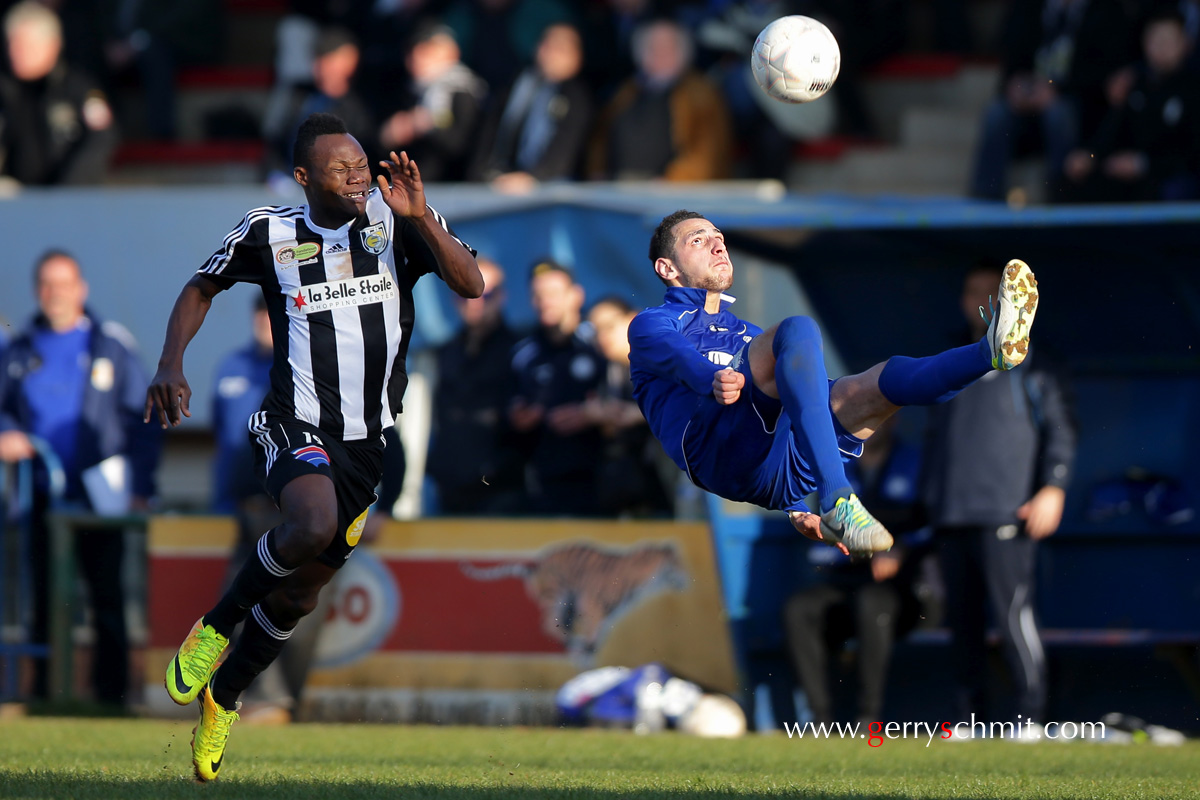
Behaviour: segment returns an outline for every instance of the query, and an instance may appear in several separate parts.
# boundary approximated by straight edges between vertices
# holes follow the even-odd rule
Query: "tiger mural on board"
[[[613,548],[585,542],[575,542],[546,548],[531,562],[511,563],[482,568],[464,562],[460,567],[467,577],[482,581],[518,579],[524,580],[527,593],[540,609],[543,629],[546,634],[563,643],[570,655],[584,662],[594,655],[617,620],[648,597],[667,591],[682,591],[689,587],[689,578],[674,543],[639,544],[626,548]]]

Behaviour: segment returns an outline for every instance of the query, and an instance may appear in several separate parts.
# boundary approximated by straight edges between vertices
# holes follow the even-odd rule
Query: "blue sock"
[[[829,388],[819,328],[812,319],[805,317],[790,317],[778,325],[772,346],[776,361],[775,374],[776,384],[783,406],[791,420],[793,439],[800,453],[812,467],[816,477],[822,513],[831,509],[839,497],[848,497],[851,490],[837,442],[829,401]]]
[[[989,345],[984,337],[978,343],[955,348],[929,357],[919,358],[896,356],[889,359],[879,377],[879,389],[886,399],[897,406],[930,405],[945,402],[992,369]]]

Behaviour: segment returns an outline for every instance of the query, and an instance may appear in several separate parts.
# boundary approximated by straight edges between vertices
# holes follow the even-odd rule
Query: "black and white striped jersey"
[[[422,274],[439,271],[433,252],[409,221],[392,213],[376,187],[370,193],[364,215],[334,230],[316,226],[305,207],[265,207],[251,210],[198,272],[226,287],[238,281],[259,284],[266,299],[274,343],[274,361],[270,375],[271,388],[261,408],[269,414],[300,419],[346,441],[375,437],[394,424],[407,383],[405,360],[414,321],[413,287]],[[435,219],[453,235],[445,219],[430,207]],[[476,251],[460,241],[474,256]]]

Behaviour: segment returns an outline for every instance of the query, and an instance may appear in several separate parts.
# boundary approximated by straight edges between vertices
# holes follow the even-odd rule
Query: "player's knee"
[[[320,586],[293,586],[279,592],[272,598],[271,609],[272,617],[282,626],[290,629],[301,619],[314,611],[317,607],[319,599]]]
[[[335,537],[337,529],[337,517],[336,510],[317,505],[311,505],[295,511],[289,515],[286,525],[286,548],[289,552],[302,559],[312,558],[326,549]]]
[[[784,320],[777,326],[772,345],[773,353],[778,357],[782,348],[792,345],[815,344],[819,346],[821,342],[821,335],[819,327],[812,318],[803,316],[793,316]]]

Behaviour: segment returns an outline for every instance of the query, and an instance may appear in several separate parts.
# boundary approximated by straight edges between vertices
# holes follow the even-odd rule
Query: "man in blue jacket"
[[[117,323],[101,320],[85,307],[88,290],[77,261],[64,251],[51,250],[38,259],[33,273],[40,312],[11,344],[0,362],[0,460],[18,461],[34,457],[33,436],[45,442],[61,462],[66,478],[64,503],[96,511],[115,510],[125,496],[126,510],[144,510],[154,493],[153,475],[158,459],[159,433],[140,420],[147,380],[136,353],[136,345],[128,331]],[[98,702],[122,706],[128,682],[128,647],[121,579],[123,535],[111,530],[80,530],[76,538],[78,560],[87,583],[96,632],[93,684]],[[46,641],[48,609],[48,559],[45,514],[50,502],[44,477],[36,483],[32,546],[35,591],[33,638],[40,643]],[[45,662],[41,662],[35,677],[35,695],[46,696]],[[101,464],[109,479],[101,478]]]
[[[788,512],[793,525],[807,537],[826,542],[854,556],[891,549],[893,536],[862,506],[846,477],[842,455],[861,456],[863,441],[902,406],[942,403],[993,369],[1010,370],[1023,361],[1038,300],[1035,277],[1024,262],[1013,260],[1006,266],[987,333],[978,342],[924,358],[894,357],[862,373],[830,381],[825,369],[820,330],[812,318],[793,316],[765,331],[728,312],[734,270],[720,229],[697,212],[679,210],[665,217],[652,235],[649,256],[657,275],[668,287],[664,305],[644,310],[629,328],[631,372],[635,398],[667,454],[700,487],[728,499]],[[819,515],[810,512],[803,499],[815,490],[820,498]]]

